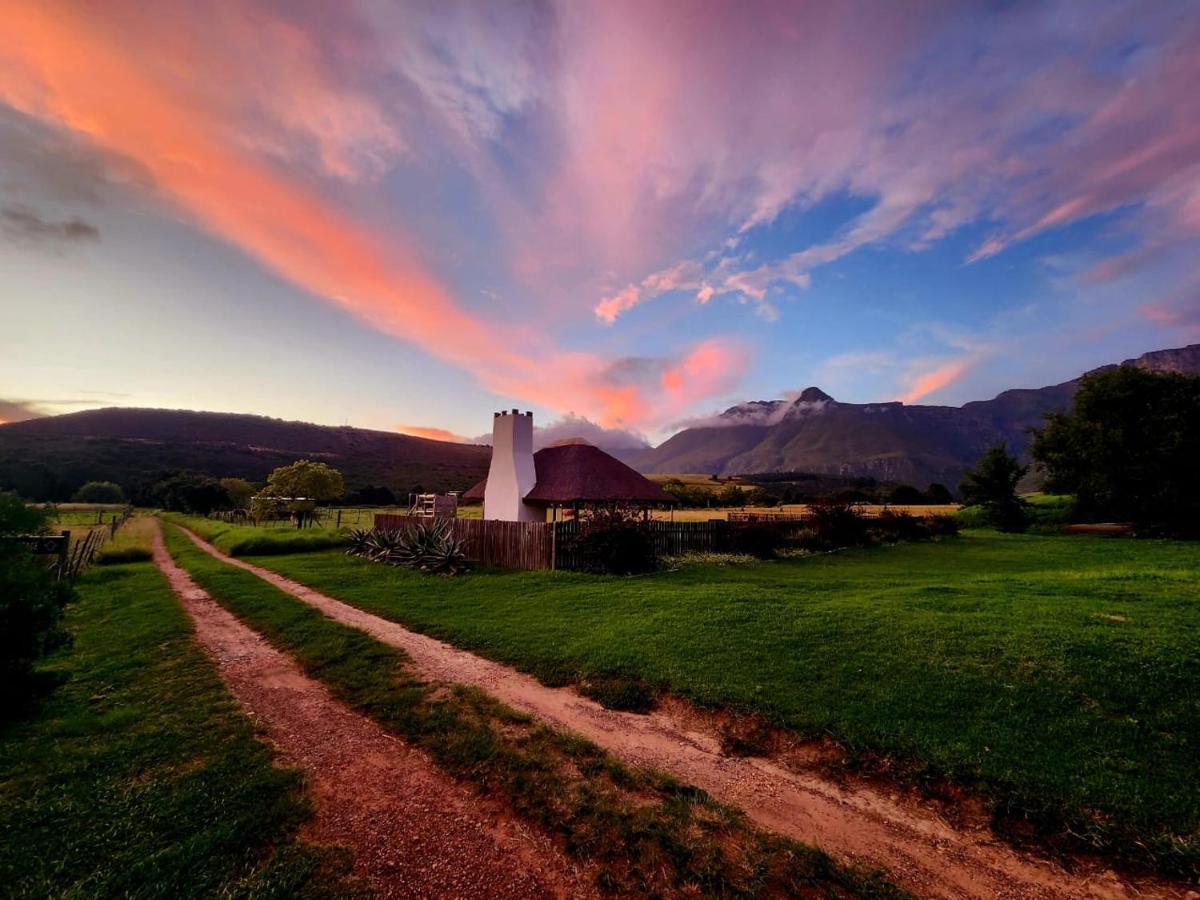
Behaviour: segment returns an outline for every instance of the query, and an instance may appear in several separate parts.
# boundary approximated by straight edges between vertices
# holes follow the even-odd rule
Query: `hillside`
[[[485,447],[457,444],[353,427],[329,427],[249,415],[167,410],[110,408],[0,425],[0,490],[16,490],[25,497],[64,501],[87,480],[113,480],[133,493],[173,470],[188,470],[218,477],[235,476],[261,482],[273,468],[305,457],[326,462],[344,473],[348,492],[370,485],[383,485],[402,495],[411,489],[466,489],[486,474],[490,451]]]
[[[1069,408],[1079,380],[1041,388],[1004,391],[991,400],[970,402],[960,407],[908,405],[897,402],[862,404],[840,403],[817,388],[808,388],[794,401],[754,401],[729,408],[708,425],[685,429],[652,450],[639,453],[631,462],[646,473],[698,472],[727,475],[785,471],[801,471],[871,477],[923,486],[936,481],[953,487],[988,446],[1002,440],[1012,449],[1024,454],[1029,444],[1027,428],[1041,424],[1044,412]],[[1152,370],[1200,375],[1200,344],[1183,348],[1151,352],[1121,364]]]

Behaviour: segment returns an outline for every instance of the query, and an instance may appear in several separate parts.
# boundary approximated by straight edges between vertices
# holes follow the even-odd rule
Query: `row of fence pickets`
[[[464,541],[464,554],[473,564],[528,570],[548,569],[579,570],[584,562],[573,539],[579,534],[580,523],[576,520],[549,523],[447,518],[439,520],[450,526],[456,539]],[[799,529],[805,521],[804,516],[791,515],[765,518],[679,522],[652,520],[641,523],[652,539],[655,553],[660,556],[675,556],[694,553],[724,552],[730,548],[732,536],[739,528],[768,521],[785,532]],[[430,519],[396,514],[376,514],[374,525],[379,530],[401,530],[416,524],[428,524]]]

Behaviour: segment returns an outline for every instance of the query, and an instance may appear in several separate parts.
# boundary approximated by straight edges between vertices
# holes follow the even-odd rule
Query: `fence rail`
[[[554,525],[550,523],[520,522],[454,518],[445,518],[438,520],[449,525],[457,539],[464,541],[464,553],[470,561],[477,564],[528,570],[555,568],[555,538]],[[400,530],[414,524],[428,524],[431,519],[399,514],[376,514],[374,523],[376,528],[387,530]]]
[[[521,569],[548,569],[581,570],[585,564],[577,539],[580,533],[580,522],[572,520],[549,523],[533,523],[454,518],[441,519],[451,528],[456,538],[464,541],[464,551],[468,559],[475,564]],[[750,519],[733,521],[713,520],[694,522],[672,522],[652,520],[638,524],[649,534],[656,556],[675,556],[693,553],[725,552],[733,548],[739,529],[767,523],[787,534],[803,525],[804,518],[798,515],[766,520]],[[398,514],[376,514],[374,527],[385,530],[400,530],[430,520]]]

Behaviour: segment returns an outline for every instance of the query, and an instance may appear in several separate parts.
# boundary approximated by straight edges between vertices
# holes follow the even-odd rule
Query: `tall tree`
[[[275,469],[269,476],[263,495],[270,497],[287,498],[285,508],[290,512],[297,527],[316,524],[319,520],[318,504],[341,497],[344,493],[344,480],[339,471],[323,463],[306,460],[300,460],[292,464]]]
[[[1078,513],[1087,517],[1131,521],[1144,527],[1161,527],[1173,531],[1197,531],[1200,510],[1200,378],[1170,373],[1156,373],[1132,367],[1119,367],[1092,373],[1082,379],[1071,414],[1050,414],[1043,429],[1035,430],[1031,454],[1046,469],[1048,490],[1076,495]]]
[[[254,486],[244,478],[223,478],[218,482],[228,497],[230,502],[235,509],[245,509],[249,508],[251,498],[255,492]]]
[[[291,498],[303,498],[319,502],[325,502],[341,497],[344,492],[344,481],[340,472],[324,463],[307,460],[300,460],[295,463],[277,468],[268,477],[265,493],[271,496]]]
[[[990,447],[974,468],[966,472],[959,489],[965,504],[981,506],[989,523],[1002,531],[1019,532],[1028,527],[1028,515],[1025,504],[1017,494],[1016,486],[1029,468],[1021,465],[1016,458],[1008,454],[1006,446],[1002,443]]]

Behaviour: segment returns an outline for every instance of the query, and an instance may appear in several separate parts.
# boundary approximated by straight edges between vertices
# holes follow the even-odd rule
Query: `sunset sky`
[[[1200,11],[1198,3],[982,3],[422,2],[176,2],[3,0],[0,24],[0,420],[112,405],[224,410],[395,430],[422,427],[470,437],[488,430],[494,408],[532,408],[541,423],[569,413],[659,439],[676,423],[747,398],[770,399],[815,383],[840,400],[959,403],[1010,388],[1060,382],[1098,364],[1200,340]]]

